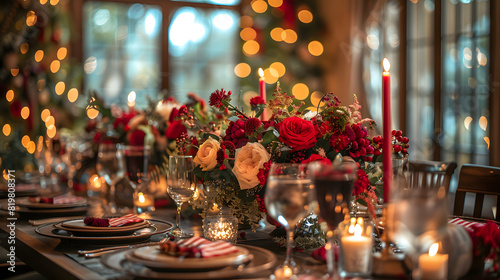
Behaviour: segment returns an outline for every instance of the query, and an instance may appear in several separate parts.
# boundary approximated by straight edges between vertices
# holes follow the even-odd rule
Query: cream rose
[[[262,145],[258,143],[248,143],[240,149],[236,154],[234,166],[233,170],[232,170],[236,177],[242,190],[252,188],[259,184],[259,181],[257,176],[259,171],[263,166],[266,162],[270,160],[270,155]]]
[[[195,157],[194,162],[201,166],[202,170],[205,171],[212,170],[217,164],[217,152],[220,148],[220,143],[216,140],[210,137],[199,147],[199,148]]]

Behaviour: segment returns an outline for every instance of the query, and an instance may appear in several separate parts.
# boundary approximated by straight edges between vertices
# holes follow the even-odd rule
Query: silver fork
[[[167,236],[157,242],[150,242],[142,244],[130,245],[115,246],[92,250],[79,250],[77,254],[82,255],[87,258],[91,258],[100,256],[109,252],[110,251],[125,249],[136,248],[141,247],[158,245],[162,244],[169,240],[170,236]]]

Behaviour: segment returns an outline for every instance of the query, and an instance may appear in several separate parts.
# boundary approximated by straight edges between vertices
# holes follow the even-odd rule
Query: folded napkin
[[[207,258],[225,255],[239,251],[236,247],[227,242],[219,240],[219,241],[212,242],[200,237],[191,237],[191,238],[183,240],[177,243],[170,241],[164,243],[159,247],[164,253],[181,256],[187,257],[202,258]]]
[[[326,262],[327,255],[326,257],[327,252],[325,246],[324,246],[317,249],[311,253],[311,257],[319,261]],[[338,261],[338,257],[339,251],[338,245],[335,245],[333,246],[334,250],[335,259],[336,263]]]
[[[454,224],[459,225],[467,229],[470,229],[477,228],[485,226],[485,224],[477,222],[467,221],[460,218],[454,218],[449,221],[450,224]]]
[[[28,198],[29,201],[35,203],[44,203],[57,205],[66,204],[70,204],[74,203],[83,202],[85,201],[85,198],[77,196],[61,195],[59,196],[51,197],[47,197],[33,196]]]
[[[121,217],[113,218],[104,218],[86,217],[84,220],[84,224],[89,226],[102,227],[116,227],[123,226],[129,224],[141,222],[144,220],[133,214],[128,214],[126,215]]]

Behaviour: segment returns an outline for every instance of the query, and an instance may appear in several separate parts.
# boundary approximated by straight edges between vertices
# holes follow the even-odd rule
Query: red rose
[[[321,156],[317,154],[311,154],[311,156],[307,159],[302,161],[301,163],[307,163],[319,161],[318,162],[324,165],[331,165],[331,161],[328,159]]]
[[[113,124],[113,128],[116,129],[121,125],[125,128],[132,118],[137,115],[137,113],[133,111],[129,113],[125,113],[120,117],[115,119],[114,123]]]
[[[316,136],[316,132],[313,124],[309,121],[304,120],[298,117],[290,117],[282,121],[279,130],[280,135],[279,140],[292,148],[294,151],[299,150],[312,148],[316,144],[317,140]]]
[[[186,128],[182,123],[181,121],[174,121],[167,129],[165,133],[166,137],[170,139],[176,139],[180,137],[182,133],[187,133],[187,129]]]

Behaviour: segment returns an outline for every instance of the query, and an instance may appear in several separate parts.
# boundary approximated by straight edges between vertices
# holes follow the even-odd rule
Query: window
[[[408,67],[408,108],[409,133],[414,147],[413,154],[420,158],[453,161],[460,163],[490,164],[489,157],[489,149],[490,143],[488,122],[490,118],[489,105],[490,96],[489,83],[489,69],[490,1],[486,0],[448,0],[436,1],[427,0],[423,1],[408,1],[408,26],[407,47]]]
[[[500,62],[492,53],[490,40],[496,40],[494,20],[490,15],[499,10],[494,1],[484,0],[408,0],[406,1],[389,1],[384,5],[376,8],[371,15],[381,13],[383,20],[367,21],[366,30],[367,39],[364,55],[364,80],[369,81],[365,85],[373,118],[380,123],[380,70],[380,60],[384,55],[392,61],[401,63],[401,76],[397,76],[399,71],[391,69],[391,76],[396,77],[392,82],[393,128],[403,128],[411,141],[411,159],[454,161],[460,164],[471,163],[490,165],[499,164],[498,151],[494,139],[498,136],[500,128],[494,124],[500,121],[498,114],[492,110],[495,97],[492,93],[496,84],[491,80],[499,75],[492,67]],[[401,47],[392,44],[391,38],[396,38],[398,31],[401,35]],[[401,12],[402,21],[390,13],[393,9]],[[397,123],[398,115],[396,107],[403,108],[399,117],[402,123]],[[404,106],[398,106],[397,97],[403,98]],[[398,59],[397,52],[406,59]],[[401,22],[403,27],[396,31]]]
[[[136,106],[144,108],[147,104],[146,95],[156,100],[162,90],[167,89],[169,95],[176,97],[181,102],[185,102],[187,93],[192,91],[207,99],[212,91],[222,87],[230,89],[238,89],[238,81],[234,75],[233,70],[238,58],[239,44],[238,38],[240,14],[237,10],[240,0],[216,0],[164,1],[147,1],[150,4],[85,1],[83,5],[82,39],[85,76],[84,91],[95,90],[106,102],[126,106],[128,93],[136,91]]]

